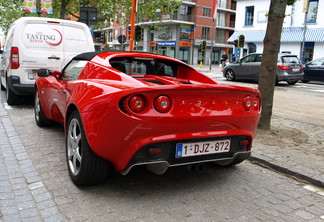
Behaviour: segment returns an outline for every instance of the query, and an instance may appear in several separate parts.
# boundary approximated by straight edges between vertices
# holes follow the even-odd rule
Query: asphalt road
[[[163,176],[157,176],[147,171],[141,167],[135,168],[127,176],[115,175],[104,183],[94,187],[79,188],[73,185],[69,178],[65,158],[65,146],[63,128],[57,125],[52,127],[42,128],[37,127],[34,120],[32,100],[27,100],[25,104],[11,107],[5,103],[5,93],[1,91],[0,109],[0,221],[148,221],[260,221],[324,221],[324,205],[323,196],[316,192],[306,184],[247,161],[234,167],[226,168],[207,164],[204,170],[191,172],[185,167],[170,168]],[[298,87],[299,83],[296,87],[283,85],[276,88],[275,107],[274,114],[282,113],[289,116],[292,111],[297,115],[299,111],[293,111],[298,104],[304,109],[309,105],[315,106],[318,100],[323,99],[323,93]],[[234,82],[231,84],[241,84],[256,87],[256,83],[240,83]],[[311,112],[305,112],[308,119]],[[279,103],[283,108],[276,107]]]

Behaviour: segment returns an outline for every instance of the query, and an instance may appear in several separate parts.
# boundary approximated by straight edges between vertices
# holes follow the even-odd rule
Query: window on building
[[[117,39],[118,35],[118,29],[115,29],[114,32],[114,39]]]
[[[218,13],[217,16],[217,25],[220,26],[226,26],[226,21],[225,16],[226,18],[225,13]]]
[[[217,43],[221,43],[224,44],[225,42],[225,31],[220,29],[217,29],[216,34],[216,41]]]
[[[254,6],[248,6],[246,7],[245,16],[245,26],[251,26],[253,25],[254,15]]]
[[[184,5],[180,5],[180,13],[181,15],[185,15],[188,14],[188,6]]]
[[[203,11],[203,16],[210,17],[211,15],[211,8],[204,8]]]
[[[209,40],[209,36],[210,28],[206,27],[203,27],[202,30],[202,39],[204,39]]]
[[[112,42],[113,41],[112,34],[112,30],[109,30],[108,33],[108,42]]]
[[[227,5],[227,0],[219,0],[218,3],[218,7],[221,8],[228,8],[226,7]]]
[[[307,17],[307,23],[316,23],[317,18],[318,6],[318,0],[309,0],[308,14]]]
[[[304,48],[303,59],[303,63],[306,63],[313,60],[314,46],[315,45],[314,42],[305,42]]]

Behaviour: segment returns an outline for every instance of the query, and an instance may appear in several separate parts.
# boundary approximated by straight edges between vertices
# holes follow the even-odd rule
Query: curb
[[[324,188],[324,182],[313,178],[308,176],[289,169],[278,165],[273,164],[270,162],[260,158],[251,155],[248,159],[251,163],[260,165],[261,166],[269,168],[280,172],[295,178],[301,180],[305,181],[315,186],[322,188]]]

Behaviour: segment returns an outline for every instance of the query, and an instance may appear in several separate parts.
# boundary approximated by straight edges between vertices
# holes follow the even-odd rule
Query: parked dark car
[[[260,69],[262,57],[263,55],[259,53],[253,53],[246,56],[239,60],[239,62],[229,64],[225,67],[223,71],[223,75],[226,79],[230,81],[237,80],[253,80],[258,81],[259,79]],[[288,54],[282,54],[278,56],[277,74],[276,77],[276,83],[283,81],[287,81],[287,83],[292,85],[297,83],[298,81],[303,79],[303,67],[296,55]]]
[[[310,81],[320,81],[324,82],[324,57],[320,58],[319,58],[305,64],[304,69],[304,78],[302,81],[306,83]]]

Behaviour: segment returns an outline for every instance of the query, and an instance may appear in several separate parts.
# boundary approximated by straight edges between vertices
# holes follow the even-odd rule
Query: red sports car
[[[53,121],[61,123],[64,127],[66,136],[66,152],[68,169],[72,181],[77,185],[87,185],[99,183],[106,179],[109,173],[114,170],[124,175],[128,173],[131,168],[137,165],[145,165],[151,171],[158,174],[162,174],[171,166],[198,164],[205,162],[213,162],[223,165],[231,165],[239,163],[249,157],[252,144],[260,114],[261,106],[260,94],[258,90],[249,88],[219,84],[183,62],[169,57],[147,53],[106,51],[83,53],[73,58],[61,72],[43,69],[39,71],[35,87],[35,115],[36,123],[40,126],[46,125]]]

